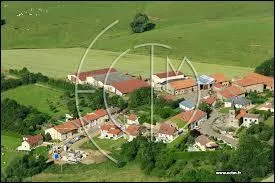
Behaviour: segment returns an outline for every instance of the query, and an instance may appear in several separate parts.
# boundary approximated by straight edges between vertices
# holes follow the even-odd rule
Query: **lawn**
[[[274,125],[274,117],[270,117],[264,122],[271,127],[275,126]]]
[[[108,161],[100,164],[85,165],[81,164],[75,165],[63,165],[63,170],[61,173],[60,166],[52,167],[40,174],[36,175],[32,177],[32,181],[37,182],[37,181],[42,182],[55,182],[64,181],[69,182],[67,181],[80,182],[112,182],[110,181],[117,182],[137,182],[141,181],[148,182],[157,182],[161,181],[162,182],[167,180],[163,178],[147,175],[143,173],[138,164],[134,163],[129,163],[124,167],[120,168],[116,167],[113,162]]]
[[[254,67],[263,61],[273,56],[273,47],[274,29],[273,16],[274,10],[272,2],[213,2],[211,3],[203,2],[121,2],[117,3],[109,2],[57,2],[1,2],[2,16],[7,19],[7,24],[1,28],[2,35],[5,35],[1,41],[2,48],[7,49],[30,48],[62,48],[87,47],[90,43],[100,32],[104,28],[116,20],[120,22],[106,32],[98,41],[94,46],[95,49],[114,51],[120,53],[129,48],[142,43],[150,43],[154,42],[159,43],[166,44],[172,47],[172,51],[166,51],[159,48],[155,49],[155,54],[164,58],[168,55],[172,58],[180,58],[186,56],[195,62],[199,62],[226,65]],[[156,24],[156,29],[140,34],[132,34],[129,24],[132,20],[134,16],[137,12],[142,12],[147,14],[152,22]],[[38,67],[43,67],[49,63],[43,61],[48,56],[46,55],[35,61],[40,63]],[[142,48],[134,50],[136,53],[148,55],[148,50]],[[64,60],[66,67],[72,59],[68,54],[69,60]],[[60,71],[65,70],[63,67],[57,67]],[[75,61],[79,61],[81,57],[77,57]],[[21,12],[23,16],[18,16]]]
[[[60,97],[62,96],[63,92],[58,90],[45,87],[38,85],[33,84],[29,85],[26,85],[15,88],[1,93],[2,100],[4,98],[9,98],[15,100],[19,103],[26,106],[30,105],[42,112],[46,113],[50,115],[61,115],[65,116],[65,113],[68,113],[68,110],[66,108],[65,101],[63,101]],[[54,112],[50,110],[49,104],[50,102],[59,110],[58,112]]]
[[[219,112],[226,114],[228,114],[230,107],[224,107],[220,109]]]
[[[4,146],[4,150],[1,155],[1,168],[5,169],[8,165],[14,158],[19,157],[23,155],[24,155],[24,153],[16,151],[16,148],[21,145],[22,137],[19,135],[11,132],[7,132],[1,131],[1,145]]]
[[[122,137],[116,140],[108,139],[100,139],[97,137],[96,137],[94,138],[93,139],[100,148],[107,151],[112,151],[116,150],[121,147],[122,144],[128,141]],[[92,141],[88,141],[82,145],[82,148],[90,149],[94,150],[98,150],[96,146],[94,145]]]
[[[173,117],[168,120],[174,123],[178,125],[177,126],[180,128],[183,128],[186,124],[187,123],[182,120],[174,117]]]

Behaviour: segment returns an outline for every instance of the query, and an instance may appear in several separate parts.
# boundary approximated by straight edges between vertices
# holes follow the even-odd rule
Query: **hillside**
[[[121,2],[117,3],[107,2],[44,2],[1,2],[2,16],[7,19],[7,24],[1,28],[2,38],[1,45],[3,49],[28,48],[59,48],[86,47],[97,34],[104,28],[115,20],[121,21],[99,39],[94,48],[109,51],[121,52],[133,46],[142,43],[155,42],[169,45],[174,49],[168,53],[160,49],[156,49],[156,53],[159,57],[168,55],[174,58],[181,58],[185,56],[195,62],[213,63],[224,65],[243,66],[254,67],[266,59],[268,59],[274,54],[273,49],[274,45],[273,2],[209,2],[202,3],[192,2]],[[145,12],[156,25],[155,30],[139,34],[132,34],[130,30],[129,24],[137,12]],[[148,54],[148,50],[142,49],[137,49],[136,52],[140,54]]]

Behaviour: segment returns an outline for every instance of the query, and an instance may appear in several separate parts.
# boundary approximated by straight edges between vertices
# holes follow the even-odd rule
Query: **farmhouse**
[[[263,83],[264,87],[264,89],[267,89],[271,91],[274,91],[274,78],[272,77],[265,76],[257,73],[251,72],[252,73],[248,73],[245,77],[246,78],[250,78],[256,81],[261,81]]]
[[[15,150],[22,151],[30,151],[43,143],[43,136],[39,134],[40,135],[38,135],[23,137],[23,141],[21,145],[22,146],[17,147],[17,149]]]
[[[238,96],[237,97],[233,97],[225,101],[224,106],[225,107],[231,107],[234,103],[234,107],[237,108],[242,108],[246,109],[250,108],[252,103],[250,103],[252,102],[244,97]]]
[[[186,100],[183,101],[179,103],[179,107],[185,111],[193,110],[195,107],[195,106],[192,101]]]
[[[207,136],[203,135],[201,135],[195,138],[195,145],[201,149],[202,151],[211,150],[215,150],[218,146],[215,142],[210,140]]]
[[[235,107],[231,107],[230,111],[229,109],[228,121],[228,125],[234,127],[234,128],[238,128],[243,122],[243,117],[248,113],[247,110],[243,109],[241,109],[238,111],[236,111]]]
[[[247,114],[249,113],[245,114],[243,118],[243,122],[242,125],[246,127],[249,127],[253,124],[260,124],[258,123],[262,121],[262,120],[259,114]]]
[[[198,82],[199,85],[201,90],[210,89],[213,85],[215,83],[215,79],[206,75],[201,75],[200,77],[199,75]]]
[[[176,118],[178,118],[188,123],[188,128],[192,130],[197,128],[203,121],[207,119],[207,113],[205,113],[205,112],[198,109],[194,110],[192,110],[183,112],[177,115],[176,114]]]
[[[267,102],[263,104],[258,107],[258,110],[268,111],[269,110],[272,112],[274,112],[274,100],[271,101],[273,102]]]
[[[258,92],[263,92],[264,86],[263,82],[259,80],[256,80],[252,78],[243,78],[243,79],[235,81],[234,83],[233,81],[233,85],[238,87],[242,89],[242,91],[247,92],[255,91]]]
[[[99,124],[103,124],[101,123],[105,122],[109,120],[109,117],[106,111],[107,110],[101,109],[98,110],[92,113],[86,114],[83,118],[87,123],[88,121],[88,127],[91,128]]]
[[[136,115],[132,114],[131,113],[128,117],[127,115],[127,124],[134,125],[138,125],[139,124],[138,117]]]
[[[234,97],[239,96],[243,96],[244,98],[245,94],[244,94],[245,92],[238,87],[236,86],[231,86],[229,87],[228,87],[224,89],[221,91],[217,92],[217,98],[220,99],[226,100],[231,98]]]
[[[173,123],[169,122],[165,122],[165,123],[160,124],[159,130],[156,137],[156,141],[162,141],[166,143],[168,143],[172,141],[176,138],[178,137],[178,133],[177,126]]]
[[[112,85],[115,89],[115,92],[116,94],[121,96],[132,92],[140,88],[146,87],[150,87],[150,85],[146,82],[141,80],[135,79],[131,79],[133,80],[128,80],[120,82],[116,82],[112,83]]]
[[[170,94],[175,95],[179,95],[185,93],[189,93],[194,91],[197,90],[197,86],[195,80],[194,80],[190,78],[188,79],[181,80],[175,81],[173,81],[167,84],[167,87],[165,87],[165,91],[169,93]]]
[[[213,96],[208,96],[202,99],[201,98],[201,102],[204,102],[210,106],[214,106],[215,104],[217,99],[216,95],[211,95]]]
[[[152,76],[152,80],[153,86],[154,88],[158,88],[163,87],[161,86],[169,81],[175,80],[182,79],[185,77],[183,73],[179,71],[178,72],[170,71],[171,72],[166,72],[154,74]]]
[[[117,127],[114,123],[110,122],[105,122],[107,123],[103,123],[100,127],[100,131],[101,133],[100,137],[102,138],[113,139],[115,140],[121,137],[122,137],[123,134],[121,129]]]
[[[225,86],[219,83],[215,83],[213,86],[212,90],[217,92],[222,90]]]
[[[136,125],[128,125],[125,131],[124,137],[126,140],[127,138],[129,142],[133,140],[135,138],[140,134],[140,126]]]
[[[85,84],[89,82],[91,84],[93,84],[94,79],[93,78],[93,77],[99,75],[106,74],[109,72],[110,73],[117,72],[117,70],[113,68],[109,70],[110,69],[108,68],[105,68],[96,70],[82,72],[78,73],[70,74],[67,76],[67,79],[74,83],[83,84]]]
[[[218,74],[213,74],[209,76],[213,78],[214,78],[215,84],[219,84],[223,86],[228,87],[230,84],[229,80],[225,77],[225,75],[221,73],[216,73]]]

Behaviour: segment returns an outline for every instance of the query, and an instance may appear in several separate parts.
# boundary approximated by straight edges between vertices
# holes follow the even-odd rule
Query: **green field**
[[[273,2],[195,2],[121,2],[117,3],[107,2],[72,2],[68,3],[64,2],[33,2],[29,3],[21,2],[1,2],[1,16],[7,18],[7,24],[1,28],[2,37],[1,45],[3,49],[28,48],[60,48],[87,47],[91,41],[104,28],[116,20],[120,20],[118,24],[104,34],[95,45],[94,49],[114,51],[119,53],[138,44],[154,42],[170,45],[173,49],[169,52],[162,49],[155,49],[155,54],[161,56],[180,59],[184,56],[195,62],[199,62],[226,65],[254,67],[263,61],[273,56],[274,38],[274,28],[273,17],[274,11]],[[139,34],[132,34],[129,24],[137,12],[143,12],[147,14],[151,20],[157,25],[154,30]],[[136,49],[135,52],[148,55],[148,49]],[[46,64],[44,58],[40,57],[38,61],[41,67]],[[70,60],[62,60],[67,65],[73,65]],[[61,72],[67,66],[59,67],[54,64]],[[22,12],[23,16],[16,16]],[[77,56],[76,62],[81,59]],[[95,63],[94,67],[99,67]]]
[[[22,156],[24,153],[16,151],[16,148],[21,145],[22,137],[19,135],[13,133],[1,131],[1,145],[4,146],[4,149],[1,153],[1,168],[5,169],[7,166],[14,158]]]
[[[93,139],[100,148],[107,151],[112,151],[116,150],[121,147],[122,144],[126,142],[127,142],[127,140],[123,138],[123,137],[116,140],[106,139],[100,139],[96,137],[94,138]],[[87,149],[98,150],[96,146],[90,141],[88,141],[82,145],[82,148]]]
[[[63,92],[58,90],[49,88],[43,85],[42,86],[38,85],[30,84],[32,85],[26,85],[15,88],[1,93],[2,100],[4,98],[9,98],[15,100],[19,103],[26,106],[30,105],[42,112],[46,113],[50,115],[61,115],[65,116],[65,113],[69,113],[68,112],[66,108],[65,101],[61,100],[60,97],[61,96]],[[59,111],[55,113],[54,112],[50,110],[49,103],[48,101],[52,102],[54,106],[56,106]]]
[[[43,173],[36,175],[32,177],[32,181],[37,182],[37,181],[42,182],[54,182],[63,181],[86,182],[107,182],[111,181],[118,182],[137,182],[141,181],[148,182],[168,181],[163,178],[153,176],[145,175],[140,168],[138,164],[134,163],[128,163],[125,167],[119,168],[115,167],[114,163],[109,161],[104,163],[86,166],[82,165],[72,165],[67,167],[63,166],[63,171],[62,173],[59,166],[55,169],[49,171],[47,170]]]
[[[274,117],[269,117],[265,122],[265,124],[269,125],[270,127],[274,126]]]

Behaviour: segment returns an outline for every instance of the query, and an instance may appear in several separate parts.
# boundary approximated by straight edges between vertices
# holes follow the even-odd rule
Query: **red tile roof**
[[[105,123],[100,126],[100,129],[104,131],[107,131],[107,133],[115,135],[118,135],[121,131],[121,129],[119,128],[114,124],[110,122],[109,123]]]
[[[107,111],[103,109],[100,109],[94,112],[98,117],[102,117],[106,115],[107,115]]]
[[[201,101],[206,103],[210,105],[211,105],[216,101],[217,97],[214,95],[211,96],[205,99],[202,99]]]
[[[192,110],[183,112],[177,115],[176,117],[181,119],[186,122],[191,123],[193,123],[197,121],[206,116],[207,116],[207,112],[206,114],[205,112],[198,109],[194,110]]]
[[[77,129],[76,125],[71,122],[72,121],[69,121],[65,122],[56,126],[53,127],[54,129],[58,131],[58,132],[62,134],[67,133],[69,132]]]
[[[236,96],[238,96],[244,93],[239,87],[235,86],[231,86],[224,89],[224,90],[219,92],[223,97],[228,99],[229,98]]]
[[[166,72],[154,74],[155,75],[159,77],[160,78],[173,77],[174,76],[183,75],[183,73],[179,71],[178,72],[170,71],[171,72]]]
[[[40,141],[43,140],[43,136],[39,134],[40,135],[28,136],[26,141],[31,145],[29,146],[32,146],[36,144]]]
[[[79,73],[79,78],[81,81],[86,80],[86,77],[89,77],[103,74],[107,74],[107,73],[109,69],[110,68],[104,68],[102,69],[94,70],[90,71],[82,72]],[[117,70],[113,68],[111,68],[109,73],[113,72],[117,72]],[[76,76],[77,76],[77,73],[73,74]]]
[[[134,121],[137,119],[137,116],[133,114],[132,114],[128,116],[128,119]]]
[[[103,109],[100,109],[92,113],[88,114],[86,114],[83,118],[89,121],[97,120],[98,119],[106,115],[107,115],[107,111]]]
[[[133,80],[128,80],[120,82],[116,82],[112,83],[113,88],[114,87],[122,93],[125,94],[132,92],[140,88],[145,87],[150,87],[150,85],[146,82],[141,80],[135,79],[131,79]]]
[[[218,88],[222,88],[223,86],[223,85],[219,83],[215,83],[214,86],[214,87]]]
[[[164,100],[169,101],[173,100],[174,96],[169,94],[162,96]]]
[[[169,122],[164,122],[166,123],[163,123],[160,125],[159,132],[157,133],[169,135],[173,135],[177,130],[175,126],[174,124],[173,126],[173,124]]]
[[[210,148],[214,147],[218,147],[218,146],[215,142],[211,141],[208,137],[204,135],[202,135],[198,136],[196,139],[195,137],[195,142],[196,142],[202,145],[203,146],[209,147]]]
[[[129,133],[128,134],[133,136],[137,136],[139,133],[140,126],[134,125],[129,125],[125,131],[128,132],[125,134]]]
[[[238,120],[242,118],[243,116],[244,118],[244,115],[248,113],[245,109],[240,109],[239,114],[237,114],[236,119],[238,119]]]
[[[225,82],[229,80],[225,77],[225,75],[221,73],[216,73],[218,74],[213,74],[209,76],[213,78],[214,78],[217,84],[218,83]]]
[[[194,80],[190,78],[191,79],[187,79],[175,81],[170,82],[169,85],[173,88],[177,90],[179,89],[183,89],[195,86],[196,84],[195,80]]]
[[[257,73],[251,72],[252,73],[248,73],[243,79],[235,81],[235,85],[236,84],[240,86],[244,86],[242,87],[258,84],[264,84],[268,86],[273,86],[274,80],[274,78],[262,75]]]
[[[234,83],[238,85],[243,87],[253,85],[260,84],[264,82],[262,81],[257,79],[249,78],[243,78],[243,79],[235,81]]]

